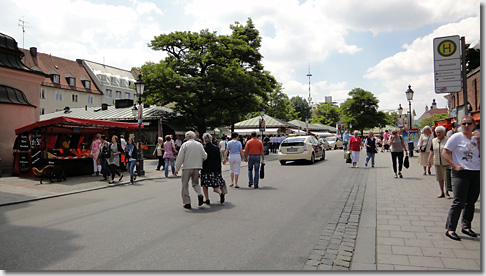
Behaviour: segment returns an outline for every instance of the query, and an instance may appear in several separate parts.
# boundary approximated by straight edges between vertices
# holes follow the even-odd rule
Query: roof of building
[[[21,60],[24,54],[20,51],[14,38],[11,37],[0,32],[0,66],[9,68],[17,70],[26,71],[37,74],[43,74],[41,73],[30,69],[25,65],[23,64]]]
[[[59,83],[54,83],[51,78],[46,78],[41,85],[44,86],[54,87],[88,93],[97,94],[103,94],[94,83],[81,62],[66,59],[38,52],[36,48],[32,46],[31,50],[21,49],[25,55],[23,59],[24,64],[33,70],[37,70],[49,75],[54,74],[59,76]],[[75,78],[75,83],[74,87],[69,85],[67,78]],[[90,88],[86,88],[82,82],[86,80],[91,82]]]
[[[298,127],[290,123],[270,116],[265,114],[264,117],[265,122],[265,126],[268,128],[289,127]],[[243,121],[239,122],[235,124],[235,128],[259,128],[259,121],[261,118],[261,116],[256,116],[256,117]]]
[[[30,103],[23,92],[15,88],[10,87],[8,86],[0,85],[0,103],[23,105],[35,107],[35,106]]]
[[[128,82],[135,82],[136,77],[132,71],[122,69],[111,66],[90,61],[84,59],[83,61],[95,75],[103,75],[107,76],[107,78],[111,77],[115,77],[118,79],[124,79]],[[101,82],[105,85],[119,86],[121,87],[120,83],[111,83],[109,79],[104,82],[100,79]],[[127,83],[127,88],[129,88]]]
[[[432,108],[425,112],[420,117],[417,121],[419,121],[424,118],[428,118],[434,115],[446,113],[448,113],[448,108]]]
[[[74,118],[91,119],[99,120],[122,121],[131,121],[135,120],[133,113],[133,107],[117,108],[114,106],[108,106],[106,110],[104,110],[100,107],[96,107],[74,108],[63,111],[61,111],[45,114],[40,116],[40,120],[46,120],[63,116],[66,116]],[[166,116],[174,113],[172,109],[164,107],[156,106],[150,106],[143,109],[143,117],[145,120],[158,119],[163,116]]]
[[[311,123],[307,124],[306,122],[298,120],[293,120],[288,123],[290,123],[302,129],[306,129],[307,127],[312,131],[324,131],[335,132],[336,130],[336,128],[331,126],[329,126],[319,123]]]

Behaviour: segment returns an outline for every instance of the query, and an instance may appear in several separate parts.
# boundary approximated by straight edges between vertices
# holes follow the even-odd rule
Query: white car
[[[334,149],[343,148],[343,141],[338,137],[335,136],[331,137],[327,137],[326,140],[327,140],[329,144],[329,148]]]
[[[310,162],[310,163],[314,163],[316,159],[325,160],[325,152],[322,147],[321,143],[313,136],[296,136],[294,137],[290,137],[285,139],[280,145],[278,153],[278,159],[281,164],[285,165],[287,161],[306,160]]]

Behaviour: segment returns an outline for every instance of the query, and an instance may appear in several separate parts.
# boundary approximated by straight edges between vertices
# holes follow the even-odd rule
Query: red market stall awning
[[[29,125],[19,128],[15,130],[15,134],[17,134],[32,130],[32,129],[44,127],[51,127],[69,129],[73,129],[93,130],[117,128],[122,128],[128,130],[133,130],[138,129],[138,123],[131,123],[101,120],[85,119],[66,117],[62,116],[62,117],[53,118],[48,120],[39,121]],[[143,124],[141,127],[143,128]]]

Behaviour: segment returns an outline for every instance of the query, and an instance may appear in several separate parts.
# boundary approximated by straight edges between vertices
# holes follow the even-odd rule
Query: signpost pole
[[[468,116],[468,106],[467,87],[467,82],[466,63],[466,59],[465,36],[461,37],[461,45],[462,73],[462,90],[463,94],[464,110],[464,116]]]

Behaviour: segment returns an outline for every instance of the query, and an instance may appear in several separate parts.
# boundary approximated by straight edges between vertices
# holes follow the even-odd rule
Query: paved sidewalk
[[[343,166],[349,167],[349,174],[343,175],[343,183],[347,188],[344,195],[303,268],[305,270],[357,270],[361,271],[374,270],[449,270],[480,271],[481,267],[480,237],[472,238],[460,233],[460,223],[457,232],[461,237],[461,241],[454,241],[445,236],[445,222],[452,199],[438,198],[439,190],[434,167],[431,175],[424,176],[422,167],[417,164],[417,153],[410,161],[410,169],[403,169],[404,179],[395,179],[391,164],[390,153],[379,153],[376,157],[376,168],[364,167],[365,156],[363,152],[360,157],[359,168],[353,168],[343,160]],[[473,230],[480,234],[480,200],[476,205],[476,212],[473,223]]]
[[[128,184],[130,179],[128,172],[124,171],[124,177],[121,182],[116,181],[119,178],[115,177],[115,182],[109,186],[108,181],[101,180],[101,176],[98,177],[89,175],[85,176],[78,176],[68,177],[66,181],[57,182],[57,180],[51,183],[48,179],[43,181],[43,184],[40,184],[40,178],[33,178],[6,176],[0,178],[0,206],[8,205],[37,200],[54,197],[112,187],[115,186]],[[159,171],[154,170],[158,163],[158,160],[149,159],[144,161],[145,175],[137,178],[136,182],[159,179],[164,179],[165,175],[163,170]],[[265,161],[277,160],[277,155],[275,154],[265,155]],[[229,162],[223,166],[223,171],[229,171]],[[242,167],[248,166],[246,162],[242,162]],[[171,172],[169,172],[169,177],[173,178]],[[179,176],[174,178],[181,178]]]

